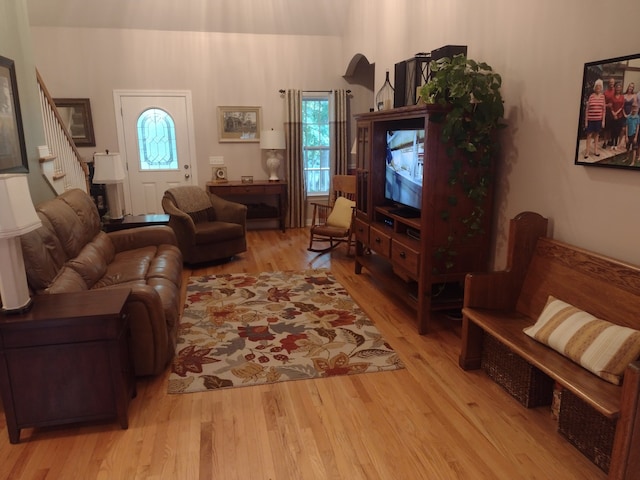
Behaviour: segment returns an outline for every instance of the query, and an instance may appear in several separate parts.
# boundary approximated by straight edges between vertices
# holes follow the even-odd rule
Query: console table
[[[130,293],[130,289],[120,288],[34,296],[31,310],[23,314],[0,316],[0,386],[10,443],[18,443],[21,428],[46,426],[111,418],[116,418],[123,429],[128,427],[127,411],[129,399],[136,395],[135,379],[130,359],[128,340],[128,316],[124,308]]]
[[[210,192],[223,198],[233,197],[233,201],[238,201],[248,206],[247,217],[248,220],[254,220],[275,219],[279,220],[280,229],[285,232],[285,221],[287,205],[287,183],[283,180],[275,182],[265,181],[255,181],[251,183],[245,183],[237,181],[221,182],[207,182],[207,187]],[[277,197],[277,207],[271,212],[264,213],[251,208],[253,206],[234,197],[272,197]]]

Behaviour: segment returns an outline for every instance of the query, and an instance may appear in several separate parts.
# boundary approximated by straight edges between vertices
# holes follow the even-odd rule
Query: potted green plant
[[[490,66],[485,63],[479,63],[461,54],[450,58],[443,58],[431,64],[431,78],[422,88],[420,92],[422,100],[426,103],[440,104],[447,107],[445,113],[434,116],[433,120],[442,123],[442,141],[449,145],[448,154],[453,159],[449,179],[450,186],[459,185],[464,193],[473,202],[473,210],[461,220],[467,229],[466,235],[472,237],[482,232],[483,218],[492,180],[493,166],[499,150],[496,132],[503,127],[504,106],[500,90],[502,81],[500,75],[494,72]],[[448,257],[446,262],[447,268],[452,268],[455,252],[450,249],[452,241],[450,236],[449,245],[441,247],[440,253]],[[448,203],[452,209],[457,203],[456,193],[452,193]],[[443,211],[439,214],[446,222],[452,214],[448,211]]]

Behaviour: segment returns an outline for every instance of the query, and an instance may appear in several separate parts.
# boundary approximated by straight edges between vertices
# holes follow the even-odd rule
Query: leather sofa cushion
[[[20,238],[29,286],[36,292],[41,292],[48,288],[68,261],[76,257],[88,243],[92,241],[100,232],[100,219],[96,208],[90,196],[80,190],[68,190],[64,195],[38,205],[36,211],[42,223],[41,227],[22,236]]]
[[[87,286],[83,277],[75,270],[69,267],[63,267],[50,286],[44,290],[44,293],[51,294],[59,293],[76,292],[87,290]]]
[[[103,277],[107,270],[108,263],[111,262],[115,254],[113,244],[104,232],[100,232],[93,241],[87,244],[76,257],[68,261],[67,265],[78,273],[84,280],[88,289],[90,289]]]

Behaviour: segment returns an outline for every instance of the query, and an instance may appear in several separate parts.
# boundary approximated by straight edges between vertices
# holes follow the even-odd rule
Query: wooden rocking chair
[[[355,175],[335,175],[332,179],[332,193],[329,204],[311,203],[313,207],[313,214],[310,235],[309,251],[324,253],[329,251],[342,243],[347,243],[347,255],[350,255],[353,232],[353,220],[355,212],[356,179]],[[321,246],[313,245],[317,243],[323,244]]]

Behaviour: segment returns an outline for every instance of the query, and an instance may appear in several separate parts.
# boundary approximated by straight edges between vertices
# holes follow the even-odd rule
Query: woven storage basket
[[[605,472],[609,471],[616,426],[616,420],[607,418],[567,389],[563,389],[561,396],[558,430],[564,436],[580,451],[595,464]]]
[[[528,408],[552,404],[554,381],[541,371],[514,353],[507,347],[485,332],[483,343],[483,351],[481,367],[487,374],[491,378],[515,398],[523,405]]]

